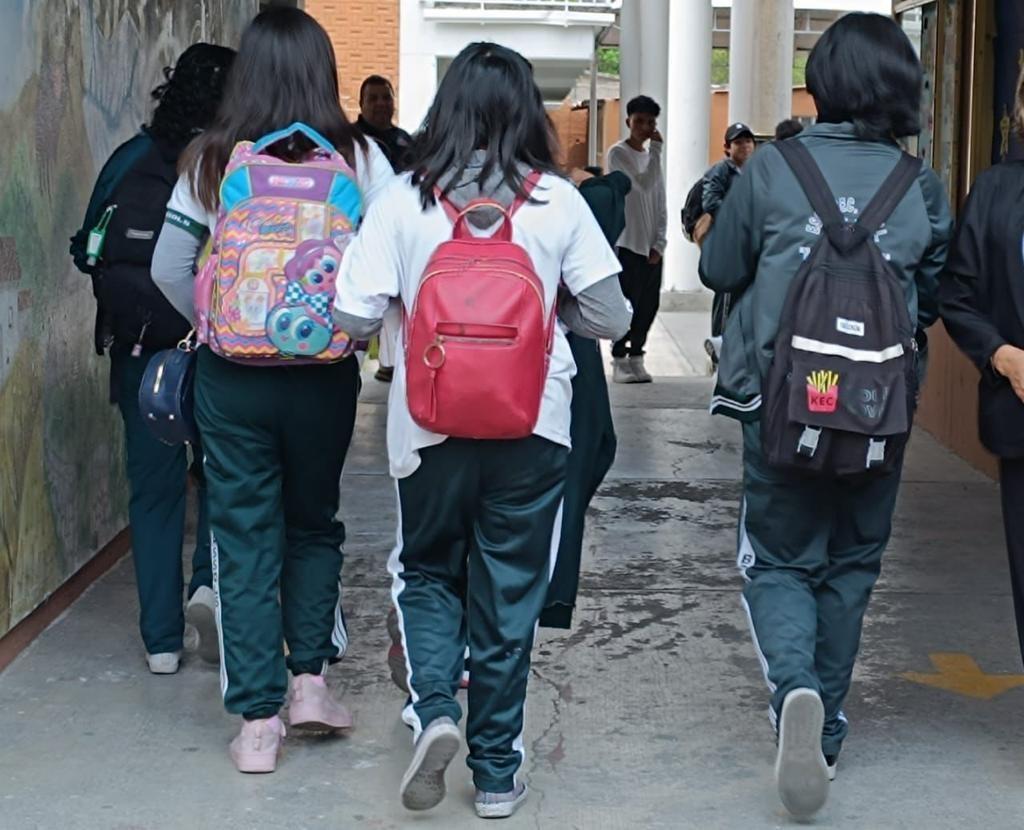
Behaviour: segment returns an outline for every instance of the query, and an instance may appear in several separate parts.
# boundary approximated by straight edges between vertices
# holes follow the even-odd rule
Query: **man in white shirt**
[[[666,243],[666,197],[662,161],[663,139],[657,128],[660,106],[648,96],[638,96],[627,103],[627,123],[630,129],[629,137],[610,148],[607,155],[608,170],[624,172],[632,181],[632,188],[626,199],[626,226],[616,245],[622,269],[620,280],[623,293],[634,307],[630,330],[624,338],[614,343],[612,353],[614,366],[613,381],[620,383],[645,383],[653,381],[644,364],[644,345],[659,308],[662,277],[662,264]]]

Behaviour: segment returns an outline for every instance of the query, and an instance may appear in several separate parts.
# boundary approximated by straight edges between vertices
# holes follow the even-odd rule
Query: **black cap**
[[[750,127],[740,121],[732,124],[727,128],[725,136],[725,143],[730,144],[742,137],[746,136],[751,138],[755,138],[754,133]]]

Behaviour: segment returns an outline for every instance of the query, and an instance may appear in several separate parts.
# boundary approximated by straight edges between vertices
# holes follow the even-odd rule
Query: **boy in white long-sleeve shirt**
[[[666,198],[662,159],[663,139],[657,128],[660,106],[648,96],[638,96],[627,103],[627,123],[631,136],[611,147],[607,155],[607,165],[610,171],[621,171],[630,178],[633,187],[626,199],[626,226],[618,241],[617,251],[622,268],[620,280],[623,293],[634,307],[630,330],[624,338],[614,343],[612,353],[614,366],[613,381],[620,383],[651,382],[652,378],[644,366],[644,345],[659,308],[662,277],[662,264],[666,243]]]

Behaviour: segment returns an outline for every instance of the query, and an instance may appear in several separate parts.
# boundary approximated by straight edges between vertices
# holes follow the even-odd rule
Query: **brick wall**
[[[306,0],[304,6],[306,11],[317,19],[330,35],[337,55],[342,105],[353,119],[358,113],[358,93],[362,80],[368,75],[379,74],[389,78],[397,89],[399,80],[399,0]]]

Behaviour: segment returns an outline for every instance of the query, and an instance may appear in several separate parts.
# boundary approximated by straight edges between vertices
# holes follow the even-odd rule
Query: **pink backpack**
[[[238,142],[231,154],[220,189],[220,205],[209,258],[201,266],[195,284],[197,340],[227,359],[258,365],[335,362],[349,356],[355,345],[346,333],[334,328],[331,314],[336,278],[343,252],[357,228],[362,214],[362,197],[352,168],[324,137],[305,124],[296,123],[255,142]],[[264,152],[268,147],[297,133],[304,134],[318,146],[312,155],[301,163],[289,163]]]
[[[452,239],[441,244],[433,254],[421,280],[413,309],[406,322],[405,348],[407,399],[412,420],[425,429],[448,436],[481,439],[513,439],[530,436],[536,425],[544,392],[554,331],[554,303],[547,313],[544,288],[527,251],[512,241],[512,217],[525,201],[521,197],[507,210],[495,201],[477,200],[460,212],[438,193],[438,197],[454,224]],[[492,237],[474,237],[465,226],[468,213],[481,208],[495,208],[503,214],[502,224]],[[533,172],[526,181],[527,194],[535,187],[541,175]]]

